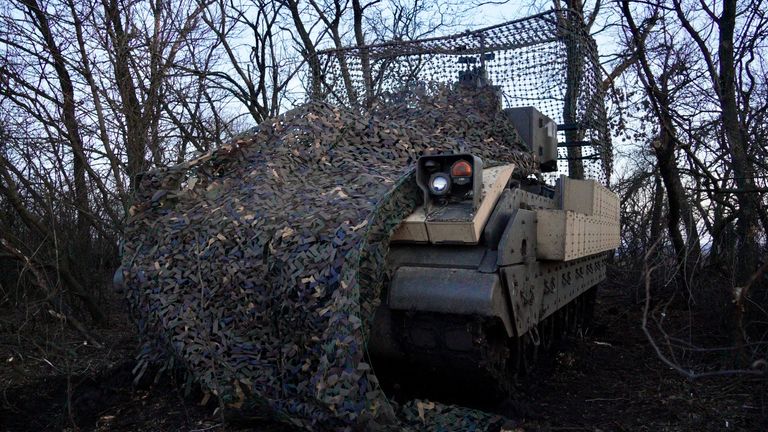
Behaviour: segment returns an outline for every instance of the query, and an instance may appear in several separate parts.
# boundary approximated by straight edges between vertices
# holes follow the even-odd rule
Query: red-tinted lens
[[[453,164],[451,171],[451,177],[468,177],[472,175],[472,167],[470,163],[466,161],[458,161]]]

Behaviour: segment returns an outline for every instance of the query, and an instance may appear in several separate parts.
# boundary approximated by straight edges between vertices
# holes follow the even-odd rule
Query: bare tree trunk
[[[680,0],[673,0],[674,9],[681,24],[698,47],[706,65],[711,84],[717,95],[720,106],[723,131],[723,147],[730,157],[729,162],[734,174],[734,181],[737,185],[736,198],[738,203],[736,229],[738,247],[735,273],[737,284],[741,285],[747,281],[757,267],[758,245],[757,241],[758,229],[757,220],[764,221],[764,228],[768,230],[768,216],[760,204],[754,180],[754,165],[748,155],[748,139],[739,120],[740,109],[737,97],[736,67],[734,41],[738,0],[723,0],[721,17],[710,16],[719,33],[717,63],[704,38],[689,20]],[[759,3],[753,7],[760,8]]]
[[[76,228],[77,234],[76,246],[79,254],[87,254],[90,249],[90,220],[88,214],[90,208],[86,176],[86,166],[88,162],[85,158],[84,146],[80,132],[75,106],[75,93],[70,74],[66,67],[64,58],[53,36],[47,14],[40,7],[36,0],[23,0],[23,4],[28,8],[29,12],[35,19],[35,23],[53,60],[53,64],[62,94],[62,120],[66,129],[68,142],[73,152],[74,200],[78,215]]]
[[[145,160],[146,142],[146,128],[142,120],[142,112],[140,103],[136,93],[136,89],[130,71],[130,56],[129,35],[124,31],[120,14],[120,6],[117,0],[102,0],[107,22],[108,34],[114,50],[114,67],[115,79],[121,99],[122,109],[126,125],[127,173],[129,177],[131,187],[135,188],[136,176],[148,167]]]
[[[700,241],[688,196],[684,189],[676,159],[677,141],[676,132],[671,115],[671,107],[669,82],[676,66],[670,65],[665,61],[668,69],[662,72],[658,79],[659,88],[655,98],[659,107],[659,112],[662,117],[659,126],[660,134],[659,145],[654,147],[660,170],[667,192],[669,204],[668,224],[670,228],[670,233],[675,243],[678,264],[683,270],[683,277],[689,274],[700,256]],[[682,238],[680,227],[681,222],[683,224],[686,238]]]
[[[654,143],[654,151],[656,155],[659,171],[667,193],[668,208],[667,221],[667,228],[675,250],[677,262],[681,269],[685,268],[685,260],[688,250],[685,240],[680,230],[681,214],[686,212],[690,213],[680,179],[679,170],[676,163],[674,139],[662,125],[659,140]]]
[[[739,204],[737,226],[737,234],[739,245],[736,274],[737,284],[743,284],[748,280],[757,267],[758,246],[757,241],[758,228],[757,217],[760,205],[755,192],[754,169],[747,155],[747,140],[739,123],[739,109],[736,97],[736,87],[734,56],[734,35],[737,4],[737,0],[724,0],[722,14],[719,22],[720,28],[720,35],[718,51],[719,57],[719,77],[720,97],[724,135],[732,157],[732,165],[736,184],[741,193],[735,194]]]
[[[75,6],[74,0],[68,0],[68,4],[72,17],[74,29],[83,68],[82,74],[87,81],[93,102],[98,122],[99,136],[105,152],[109,161],[118,195],[126,211],[127,209],[127,197],[120,169],[120,162],[114,151],[108,135],[103,109],[90,63],[83,35],[82,22]]]
[[[47,239],[46,245],[53,248],[59,260],[52,264],[48,263],[44,264],[56,271],[64,284],[68,287],[71,294],[80,299],[93,320],[97,322],[102,323],[106,321],[106,317],[97,305],[91,292],[83,287],[72,274],[69,262],[75,258],[70,254],[56,249],[58,245],[50,239],[56,238],[56,232],[49,229],[49,227],[28,210],[19,194],[17,186],[6,167],[8,161],[0,156],[0,192],[8,201],[29,230],[36,233],[42,238]],[[6,239],[13,237],[7,233],[0,233]],[[83,268],[80,262],[78,268]]]
[[[563,112],[563,118],[568,128],[565,133],[567,143],[575,144],[580,141],[584,132],[578,129],[577,107],[583,73],[583,62],[581,52],[581,48],[577,42],[578,38],[566,36],[567,69],[566,74],[566,91]],[[577,146],[569,146],[567,150],[569,178],[580,179],[585,179],[582,147]],[[563,18],[565,28],[570,32],[576,32],[577,27],[583,25],[582,18],[580,11],[583,10],[583,3],[579,0],[567,0],[568,9]]]
[[[663,226],[662,221],[664,197],[664,191],[661,177],[658,172],[658,167],[653,176],[654,180],[654,195],[650,226],[650,236],[646,246],[646,250],[656,243],[661,235]]]
[[[360,50],[360,54],[365,90],[365,106],[369,108],[373,100],[373,82],[369,54],[367,50]],[[354,29],[357,46],[362,47],[366,45],[362,24],[364,8],[361,4],[359,0],[352,0]]]
[[[667,227],[675,250],[677,263],[681,270],[682,281],[686,287],[688,276],[692,270],[689,265],[697,262],[700,254],[700,243],[688,198],[684,190],[676,160],[677,139],[672,114],[670,81],[677,72],[678,64],[672,52],[666,52],[662,58],[663,70],[658,74],[653,73],[645,46],[645,39],[642,32],[635,23],[627,0],[623,0],[621,6],[625,17],[629,26],[638,62],[638,74],[659,123],[659,137],[652,145],[657,160],[659,172],[661,176],[667,193],[668,203]],[[683,237],[680,228],[681,221],[685,222],[687,240]]]
[[[320,84],[322,79],[322,73],[315,46],[301,18],[301,13],[297,0],[284,0],[291,14],[294,25],[302,43],[301,52],[310,69],[311,79],[311,91],[314,97],[321,94],[321,88]]]
[[[345,11],[346,5],[343,8],[339,0],[333,0],[334,12],[332,19],[328,17],[323,9],[324,4],[322,5],[315,0],[309,0],[309,2],[325,25],[327,30],[331,35],[336,51],[336,56],[339,63],[340,71],[345,87],[348,100],[351,106],[357,105],[358,99],[358,95],[353,83],[346,56],[342,49],[344,46],[341,36],[340,22]]]

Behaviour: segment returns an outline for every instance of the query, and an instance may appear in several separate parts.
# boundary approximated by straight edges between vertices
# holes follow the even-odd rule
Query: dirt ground
[[[554,357],[543,361],[531,375],[522,380],[515,398],[491,409],[514,420],[518,431],[768,431],[767,390],[766,378],[732,375],[690,381],[663,364],[651,349],[640,327],[642,305],[623,293],[603,288],[600,292],[594,325],[586,334],[562,343]],[[202,394],[179,377],[163,375],[155,383],[152,376],[134,386],[132,373],[136,335],[119,302],[113,302],[111,326],[95,330],[93,336],[105,344],[101,349],[83,343],[83,338],[59,322],[44,310],[0,310],[0,431],[82,430],[95,431],[288,431],[292,429],[266,418],[248,423],[224,423],[213,401],[201,406]],[[670,328],[691,332],[691,318],[686,311],[672,311],[669,318]]]

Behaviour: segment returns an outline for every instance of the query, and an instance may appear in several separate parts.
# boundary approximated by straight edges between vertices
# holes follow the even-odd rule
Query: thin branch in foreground
[[[693,380],[706,377],[736,375],[744,375],[765,376],[765,370],[759,369],[729,369],[707,372],[697,372],[685,369],[678,364],[672,361],[662,352],[648,328],[648,319],[650,308],[650,299],[651,275],[657,266],[649,266],[649,258],[658,245],[659,241],[658,239],[649,249],[646,253],[644,259],[645,291],[645,299],[642,320],[642,329],[651,346],[659,359],[666,365],[687,378]],[[752,364],[756,367],[765,365],[764,361],[757,361]]]
[[[7,240],[0,238],[0,245],[16,259],[24,264],[34,276],[33,281],[43,293],[46,293],[46,300],[51,308],[48,312],[56,318],[60,319],[82,335],[86,340],[90,344],[96,348],[100,349],[104,346],[99,342],[89,333],[81,322],[70,314],[64,313],[52,300],[48,286],[43,275],[30,258],[25,255],[19,250],[10,244]]]

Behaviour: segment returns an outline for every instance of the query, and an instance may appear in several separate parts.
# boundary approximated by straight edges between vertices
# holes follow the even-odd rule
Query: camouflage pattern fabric
[[[364,112],[315,101],[261,124],[254,135],[234,141],[187,163],[145,174],[126,225],[122,264],[127,298],[143,339],[136,373],[140,375],[151,362],[178,362],[206,389],[230,409],[271,412],[277,419],[309,430],[390,429],[426,429],[438,423],[424,421],[411,410],[394,408],[380,389],[374,370],[365,357],[370,324],[388,274],[384,264],[391,232],[420,202],[421,197],[412,175],[413,163],[425,150],[471,152],[487,161],[515,163],[523,175],[534,171],[534,163],[503,114],[485,97],[444,87],[423,87],[387,97]],[[480,431],[492,424],[492,416],[470,411],[467,417]]]

